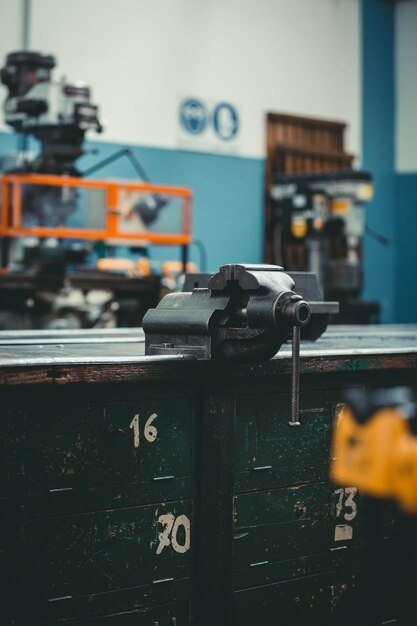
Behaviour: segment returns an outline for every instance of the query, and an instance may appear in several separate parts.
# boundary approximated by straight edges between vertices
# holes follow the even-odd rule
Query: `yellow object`
[[[340,199],[336,200],[333,200],[331,204],[331,212],[334,213],[345,213],[350,211],[351,209],[351,201],[348,199]]]
[[[354,485],[365,494],[377,497],[396,499],[407,512],[417,513],[417,438],[412,434],[406,421],[398,408],[389,407],[377,410],[374,415],[363,424],[358,423],[350,408],[346,405],[339,405],[334,429],[331,471],[331,478],[342,485]]]
[[[307,222],[304,220],[294,220],[291,224],[291,232],[294,237],[298,238],[302,238],[306,236],[307,232]]]

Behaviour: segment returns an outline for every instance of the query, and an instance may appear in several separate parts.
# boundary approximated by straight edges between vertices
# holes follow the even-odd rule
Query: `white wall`
[[[398,172],[417,171],[417,0],[410,0],[399,3],[396,7],[396,129],[397,145],[396,163]]]
[[[179,96],[191,95],[209,99],[227,99],[239,105],[242,119],[241,154],[260,158],[264,153],[264,115],[267,110],[331,118],[349,123],[347,148],[355,154],[360,153],[360,45],[359,0],[32,0],[31,47],[55,54],[59,62],[59,71],[72,80],[80,79],[92,85],[94,100],[99,103],[107,124],[103,140],[173,148],[177,146],[177,105]],[[8,20],[0,19],[0,52],[2,56],[17,44],[12,41],[18,0],[0,0],[2,15],[9,9],[12,25],[9,33]]]
[[[21,0],[0,0],[0,62],[2,67],[7,53],[21,48],[22,44],[22,4]],[[0,88],[0,98],[3,99],[6,92],[2,86]],[[0,115],[0,127],[4,127],[1,113]]]

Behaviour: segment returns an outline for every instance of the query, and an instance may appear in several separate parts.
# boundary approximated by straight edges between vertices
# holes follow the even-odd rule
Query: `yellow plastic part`
[[[417,514],[417,438],[411,433],[407,422],[397,408],[386,408],[378,410],[365,424],[359,424],[349,407],[341,404],[336,420],[333,437],[331,476],[334,481],[343,485],[354,485],[364,493],[376,497],[396,499],[405,511]]]
[[[299,238],[304,238],[307,233],[307,223],[305,220],[301,221],[302,220],[296,220],[291,223],[291,232],[294,237]]]

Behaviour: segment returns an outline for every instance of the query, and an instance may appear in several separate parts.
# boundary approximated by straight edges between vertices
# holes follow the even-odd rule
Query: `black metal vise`
[[[293,329],[298,329],[293,334],[299,351],[299,328],[310,321],[310,307],[293,289],[295,285],[293,280],[281,267],[270,265],[250,265],[232,264],[222,266],[218,272],[210,278],[207,288],[197,288],[188,293],[175,293],[165,296],[156,308],[148,311],[143,320],[146,342],[146,355],[179,354],[201,359],[221,359],[245,361],[260,361],[274,357]]]

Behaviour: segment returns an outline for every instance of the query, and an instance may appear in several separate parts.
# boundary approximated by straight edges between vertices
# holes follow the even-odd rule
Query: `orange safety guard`
[[[84,180],[79,178],[53,175],[25,174],[7,174],[0,177],[1,195],[1,207],[0,236],[9,237],[30,236],[87,239],[91,240],[104,239],[116,239],[128,241],[139,239],[151,243],[163,245],[186,245],[192,242],[191,227],[191,214],[192,192],[187,188],[148,184],[113,181]],[[90,229],[55,227],[22,227],[22,185],[47,185],[64,187],[87,188],[103,190],[106,198],[105,215],[105,225],[103,229]],[[119,195],[121,190],[126,190],[175,197],[183,199],[182,233],[123,232],[119,231]]]

